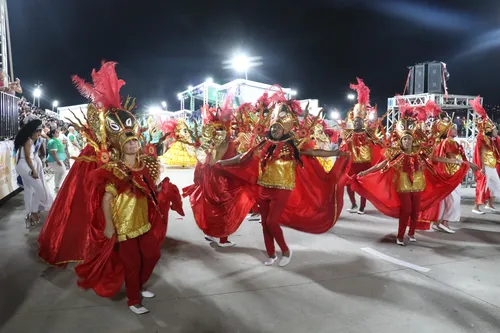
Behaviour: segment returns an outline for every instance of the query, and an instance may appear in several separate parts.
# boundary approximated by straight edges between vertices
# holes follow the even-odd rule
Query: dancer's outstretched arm
[[[388,162],[389,161],[385,160],[375,165],[368,169],[357,174],[358,177],[361,177],[369,174],[380,170],[384,168],[387,164]]]

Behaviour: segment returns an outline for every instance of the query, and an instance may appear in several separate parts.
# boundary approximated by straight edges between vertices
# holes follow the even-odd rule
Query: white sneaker
[[[366,214],[365,213],[364,208],[363,210],[359,210],[358,209],[357,214],[362,215]]]
[[[438,228],[441,230],[447,233],[453,234],[456,232],[454,231],[448,227],[442,224],[440,224],[439,223]]]
[[[412,242],[417,242],[417,238],[416,240],[415,236],[409,236],[409,241]]]
[[[279,263],[279,267],[283,267],[287,266],[290,262],[293,254],[293,252],[290,248],[289,251],[289,256],[282,256]]]
[[[218,242],[217,239],[211,236],[205,235],[204,237],[207,241],[212,242]]]
[[[484,208],[490,211],[494,212],[498,211],[496,209],[488,205],[487,204]]]
[[[265,266],[272,266],[278,259],[276,255],[274,257],[270,257],[264,262]]]
[[[396,244],[401,246],[405,246],[405,245],[404,241],[402,241],[398,239],[396,239]]]
[[[358,206],[356,205],[354,206],[353,206],[349,209],[346,210],[350,213],[357,213],[358,209]]]
[[[479,215],[483,215],[486,213],[475,209],[473,209],[472,212]]]
[[[237,244],[235,243],[230,241],[226,241],[228,242],[222,243],[218,242],[217,245],[222,248],[233,247]]]
[[[154,298],[156,295],[152,292],[146,290],[142,290],[141,293],[142,297],[147,298]]]
[[[142,305],[138,306],[135,306],[135,305],[133,306],[129,306],[129,309],[136,314],[139,315],[145,314],[149,312],[150,311],[143,306]]]

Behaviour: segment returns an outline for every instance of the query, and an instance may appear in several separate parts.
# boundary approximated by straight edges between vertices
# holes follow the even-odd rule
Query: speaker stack
[[[446,93],[445,92],[443,79],[447,80],[449,75],[446,70],[444,63],[435,61],[433,62],[420,63],[410,67],[409,80],[407,85],[406,94],[409,95],[429,93],[440,94]]]

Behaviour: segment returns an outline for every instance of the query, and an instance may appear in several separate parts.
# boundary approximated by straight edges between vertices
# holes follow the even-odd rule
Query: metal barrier
[[[8,94],[0,91],[0,137],[9,138],[15,137],[18,132],[19,126],[19,113],[18,104],[19,98],[13,95]]]

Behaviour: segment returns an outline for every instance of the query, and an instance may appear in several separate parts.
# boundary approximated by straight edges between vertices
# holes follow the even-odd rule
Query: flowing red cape
[[[83,260],[85,256],[85,252],[89,242],[88,233],[90,214],[88,210],[88,206],[84,204],[89,196],[87,182],[89,173],[93,170],[97,168],[97,162],[90,160],[97,155],[94,150],[89,144],[82,151],[80,155],[80,160],[75,161],[66,178],[51,208],[38,238],[39,247],[38,252],[39,257],[48,263],[55,266],[64,266],[69,262],[78,262]]]
[[[336,161],[334,166],[330,172],[326,172],[316,158],[302,156],[303,166],[296,169],[296,185],[290,196],[288,203],[281,217],[280,224],[304,232],[318,234],[328,231],[335,225],[343,206],[343,199],[344,187],[348,179],[345,171],[349,161],[344,157],[339,157]],[[258,194],[258,167],[259,161],[258,157],[252,154],[246,161],[237,166],[223,168],[233,176],[247,182],[245,187],[249,194],[252,206],[256,201]]]
[[[103,297],[112,297],[119,291],[124,281],[124,268],[115,249],[116,238],[107,239],[104,235],[104,231],[106,223],[101,207],[101,203],[107,183],[111,181],[117,186],[118,193],[130,185],[126,182],[119,180],[110,172],[104,169],[98,169],[90,174],[90,180],[92,184],[89,201],[89,209],[92,213],[90,217],[89,232],[89,245],[85,254],[84,261],[74,268],[79,278],[78,285],[85,289],[92,289],[99,295]],[[142,174],[134,175],[135,180],[150,191],[148,197],[149,219],[152,226],[150,232],[154,234],[159,248],[165,238],[168,222],[168,213],[171,207],[181,215],[185,215],[182,209],[182,200],[178,188],[170,182],[168,178],[164,179],[161,185],[161,192],[156,196],[152,194],[154,186],[148,174],[145,170]]]
[[[252,199],[245,187],[245,182],[236,178],[228,176],[226,171],[207,164],[202,165],[198,163],[195,169],[194,180],[194,184],[183,189],[183,197],[189,196],[189,198],[195,220],[199,228],[207,235],[219,238],[228,236],[234,233],[239,227],[249,212],[253,205]],[[233,143],[230,142],[226,153],[222,159],[228,159],[236,156],[236,150]]]
[[[361,177],[354,176],[351,184],[352,189],[369,200],[376,208],[384,214],[391,217],[398,218],[400,213],[400,201],[394,185],[395,173],[394,168],[390,168],[384,172],[381,171],[369,174],[365,176]],[[456,188],[461,182],[468,170],[468,165],[463,164],[460,168],[453,176],[449,176],[430,166],[426,167],[425,171],[426,187],[422,193],[421,200],[420,211],[427,210],[433,203],[440,202]]]

